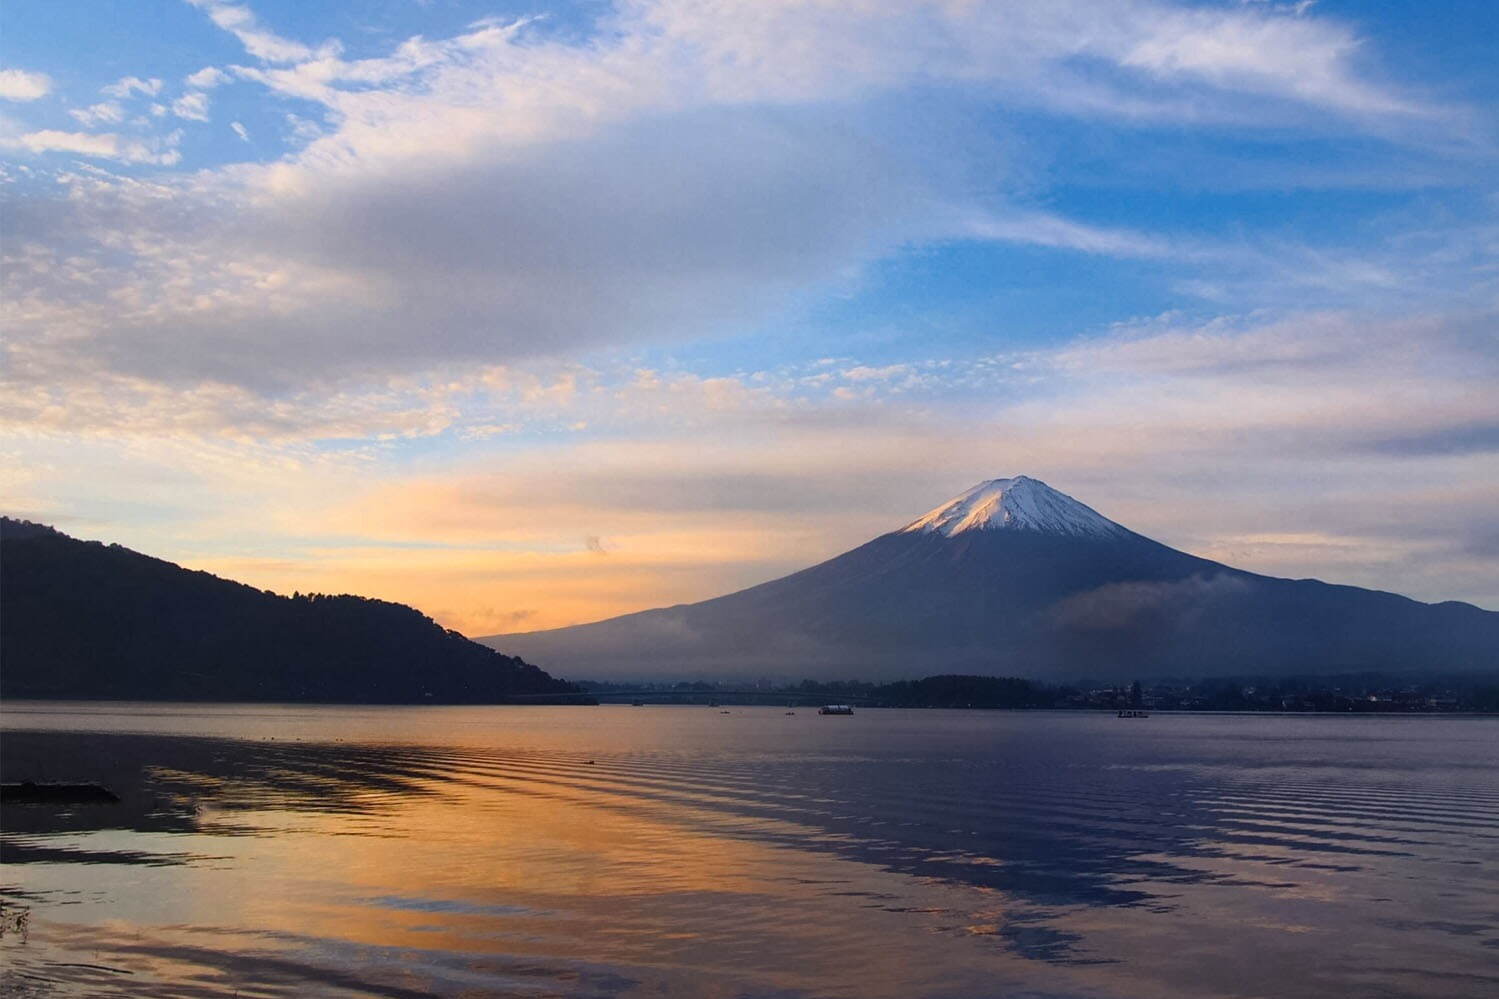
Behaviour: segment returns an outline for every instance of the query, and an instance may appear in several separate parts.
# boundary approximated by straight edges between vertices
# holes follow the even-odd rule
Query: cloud
[[[57,131],[53,130],[43,130],[21,136],[18,144],[34,153],[53,151],[75,152],[86,155],[112,158],[118,156],[119,142],[118,136]]]
[[[1064,598],[1050,609],[1051,620],[1058,628],[1085,633],[1110,633],[1113,641],[1146,639],[1163,644],[1162,637],[1177,629],[1185,629],[1216,607],[1226,607],[1252,588],[1248,580],[1238,576],[1220,574],[1209,577],[1198,576],[1176,581],[1111,583]]]
[[[183,82],[189,87],[204,90],[211,89],[225,83],[230,82],[233,78],[221,69],[213,66],[207,66],[185,77]]]
[[[331,43],[316,51],[305,45],[279,36],[260,25],[254,14],[247,6],[215,0],[187,0],[194,6],[204,10],[215,25],[234,35],[251,56],[273,63],[293,63],[306,61],[319,56],[336,54],[339,48]]]
[[[45,96],[52,91],[53,81],[45,74],[16,69],[0,69],[0,99],[22,102],[35,100]]]
[[[1416,428],[1406,431],[1396,431],[1385,437],[1375,437],[1367,442],[1367,446],[1375,450],[1393,454],[1414,456],[1475,453],[1499,453],[1499,421],[1479,419],[1472,421],[1428,429]]]
[[[181,118],[205,122],[209,120],[208,113],[210,98],[205,92],[195,91],[186,94],[172,102],[171,107],[172,113]]]
[[[13,443],[0,466],[27,472],[6,494],[42,518],[95,519],[107,537],[283,589],[352,589],[443,611],[445,623],[492,633],[484,607],[537,607],[527,627],[549,627],[719,594],[793,571],[866,541],[984,478],[1021,473],[1040,477],[1134,529],[1185,550],[1249,570],[1393,589],[1425,599],[1464,599],[1499,607],[1492,546],[1499,533],[1499,452],[1475,440],[1453,449],[1444,438],[1499,421],[1491,387],[1499,358],[1487,316],[1392,320],[1363,313],[1311,314],[1192,323],[1171,315],[1051,349],[903,362],[920,382],[905,389],[906,375],[857,381],[872,395],[845,402],[833,394],[842,379],[808,387],[817,363],[734,375],[539,364],[397,376],[359,392],[322,387],[268,401],[231,384],[174,390],[149,379],[61,385],[0,397],[0,428]],[[1149,593],[1113,594],[1115,616],[1148,613]],[[1399,434],[1431,438],[1422,447],[1388,447]],[[251,549],[211,555],[227,536]],[[411,446],[430,439],[442,445],[411,461]],[[607,538],[608,560],[591,551],[587,538]],[[261,566],[253,551],[284,553]],[[843,361],[839,371],[878,368]]]
[[[1277,11],[1244,11],[1237,16],[1217,10],[1201,8],[1160,13],[1148,31],[1123,41],[1120,62],[1123,66],[1140,69],[1160,78],[1195,77],[1223,88],[1262,93],[1361,114],[1429,114],[1434,109],[1360,81],[1349,71],[1361,40],[1333,23],[1282,16]]]
[[[128,140],[111,133],[85,133],[54,130],[42,130],[23,134],[6,143],[33,153],[64,152],[131,163],[147,163],[171,165],[179,161],[180,155],[175,148],[176,136],[168,136],[165,140],[147,141]]]
[[[1166,240],[1142,233],[1098,227],[1040,212],[1025,212],[975,219],[969,229],[975,238],[1074,250],[1086,253],[1131,258],[1158,258],[1178,255]]]
[[[844,370],[841,374],[846,379],[853,382],[872,381],[885,381],[909,375],[911,371],[910,365],[904,364],[893,364],[879,367],[873,367],[861,365]]]
[[[549,36],[538,22],[484,23],[449,39],[410,38],[382,56],[348,60],[334,42],[314,46],[275,35],[245,5],[194,0],[216,25],[235,36],[257,64],[233,68],[237,76],[320,109],[325,129],[296,117],[298,151],[275,163],[239,165],[178,178],[147,198],[128,183],[68,183],[62,197],[21,214],[25,241],[68,248],[92,280],[47,294],[45,278],[15,277],[36,290],[14,338],[42,370],[95,378],[101,369],[173,383],[234,382],[267,390],[455,362],[500,363],[627,343],[716,336],[783,315],[800,302],[856,280],[862,269],[905,248],[955,240],[1001,241],[1132,259],[1180,259],[1184,248],[1161,237],[1020,206],[1005,192],[1002,146],[973,126],[980,108],[1009,106],[1088,116],[1295,123],[1262,100],[1268,95],[1323,117],[1416,116],[1417,105],[1357,72],[1358,38],[1338,22],[1257,9],[1185,11],[1169,3],[1080,0],[1021,12],[1001,4],[856,6],[831,19],[817,5],[783,2],[728,3],[712,12],[659,2],[623,4],[585,41]],[[107,137],[43,132],[27,148],[78,151],[133,162],[171,163],[176,151]],[[119,97],[158,94],[161,80],[127,76],[104,90]],[[207,120],[207,92],[196,88],[170,104],[177,116]],[[207,66],[188,80],[221,83],[225,71]]]
[[[73,286],[52,314],[31,312],[38,348],[56,323],[85,321],[100,330],[94,364],[175,381],[206,379],[269,384],[460,361],[512,360],[655,336],[710,333],[772,310],[809,285],[836,279],[850,260],[870,260],[911,238],[938,233],[921,217],[940,196],[911,162],[869,160],[866,136],[819,112],[762,117],[730,113],[720,118],[612,130],[585,144],[548,145],[510,158],[436,163],[412,173],[330,178],[278,165],[253,171],[254,193],[209,181],[190,191],[70,183],[69,198],[19,222],[37,242],[52,243],[67,229],[95,248],[84,255],[98,263],[93,290]],[[136,250],[123,268],[114,248],[122,242]],[[90,230],[88,218],[109,218],[107,230]],[[189,335],[197,345],[190,353],[177,347]]]
[[[86,128],[93,128],[102,125],[116,124],[124,121],[125,113],[123,108],[118,102],[99,102],[83,109],[70,109],[68,114]]]
[[[161,79],[156,78],[144,79],[133,76],[125,76],[114,83],[101,88],[100,92],[108,96],[120,99],[125,99],[135,95],[150,97],[160,93],[163,84]]]
[[[708,85],[732,94],[751,89],[784,97],[814,93],[842,95],[861,87],[892,87],[913,77],[981,79],[1013,100],[1068,110],[1160,117],[1241,115],[1244,107],[1232,95],[1270,97],[1338,113],[1432,112],[1360,76],[1353,61],[1361,39],[1338,21],[1297,17],[1276,9],[1186,7],[1143,0],[1101,3],[1073,0],[1036,7],[1003,3],[858,5],[830,19],[819,5],[794,2],[729,3],[711,9],[679,4],[639,4],[622,19],[624,27],[684,42],[702,55]],[[1174,88],[1164,93],[1141,85],[1146,81]]]

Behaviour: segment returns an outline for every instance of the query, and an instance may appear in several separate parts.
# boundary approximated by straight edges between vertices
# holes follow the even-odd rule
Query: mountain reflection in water
[[[119,805],[5,806],[1,992],[18,995],[281,996],[329,995],[1146,996],[1492,995],[1499,991],[1499,721],[1487,719],[1158,716],[1139,724],[1091,714],[867,711],[835,722],[776,709],[628,708],[354,708],[7,704],[0,756],[5,780],[90,779],[114,789]]]

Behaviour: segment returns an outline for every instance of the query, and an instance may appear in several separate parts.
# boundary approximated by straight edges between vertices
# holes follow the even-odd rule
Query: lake
[[[17,996],[420,996],[1277,997],[1499,996],[1499,719],[1158,714],[1145,720],[1086,713],[859,710],[852,717],[819,717],[812,708],[598,707],[402,708],[13,702],[0,709],[0,764],[6,780],[101,780],[122,797],[119,805],[5,805],[0,993]]]

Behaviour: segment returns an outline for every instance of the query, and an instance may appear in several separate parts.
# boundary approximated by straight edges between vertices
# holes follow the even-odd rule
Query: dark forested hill
[[[286,597],[159,560],[116,545],[79,541],[45,526],[0,517],[0,697],[356,702],[371,703],[494,703],[516,694],[566,693],[575,689],[529,664],[473,642],[404,605],[352,596],[301,595]]]

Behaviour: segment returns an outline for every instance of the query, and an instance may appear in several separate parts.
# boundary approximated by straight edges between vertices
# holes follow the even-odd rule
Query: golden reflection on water
[[[1011,995],[1323,995],[1330,984],[1356,980],[1395,995],[1479,995],[1496,935],[1482,880],[1455,865],[1472,853],[1494,861],[1499,797],[1483,768],[1443,771],[1448,787],[1434,792],[1420,773],[1402,785],[1387,770],[1417,743],[1342,746],[1366,768],[1324,782],[1314,765],[1236,719],[1217,729],[1178,719],[1127,732],[1094,718],[879,712],[831,721],[748,709],[729,717],[694,709],[154,709],[110,713],[96,707],[6,720],[7,780],[17,765],[110,766],[127,799],[118,813],[6,814],[7,893],[35,912],[30,941],[2,940],[11,989],[56,987],[71,995]],[[1491,728],[1438,731],[1433,753],[1493,753]],[[1416,957],[1391,955],[1417,924],[1421,950],[1461,977],[1433,977]],[[1379,898],[1394,899],[1405,923],[1388,919]],[[1245,753],[1261,753],[1271,766],[1245,769]],[[1254,739],[1225,747],[1224,735],[1241,729]]]
[[[921,893],[904,879],[860,864],[764,845],[746,835],[793,831],[793,824],[771,819],[722,819],[697,804],[651,802],[619,795],[594,770],[529,761],[525,766],[476,767],[432,797],[397,797],[351,834],[345,817],[316,814],[285,824],[283,816],[234,814],[232,820],[278,831],[274,837],[248,839],[253,854],[239,858],[244,869],[255,871],[259,890],[228,889],[240,911],[215,915],[218,925],[269,926],[296,936],[331,938],[371,947],[575,960],[609,967],[652,968],[705,983],[731,967],[758,986],[794,991],[832,958],[840,969],[842,995],[903,994],[921,975],[933,946],[920,938],[940,932],[941,906],[849,907],[849,899],[893,900]],[[914,908],[927,918],[914,948],[891,944],[908,934]],[[963,963],[983,964],[981,954],[967,954]],[[725,821],[740,835],[723,835]]]

